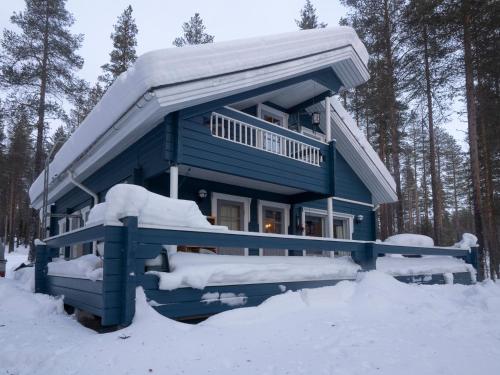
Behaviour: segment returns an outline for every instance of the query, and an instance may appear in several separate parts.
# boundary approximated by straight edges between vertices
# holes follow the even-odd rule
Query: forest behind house
[[[368,49],[370,81],[355,89],[338,93],[341,100],[394,176],[399,202],[378,207],[378,237],[382,239],[397,233],[418,233],[433,237],[437,245],[448,246],[459,240],[463,232],[476,233],[480,244],[480,276],[498,277],[500,257],[498,230],[500,210],[499,198],[500,170],[499,97],[500,2],[491,0],[340,0],[349,12],[339,23],[354,27]],[[92,84],[77,76],[85,60],[78,54],[85,36],[71,32],[75,18],[66,8],[66,0],[26,0],[25,7],[12,14],[10,27],[4,30],[0,40],[0,204],[0,236],[13,250],[15,242],[29,244],[40,235],[40,215],[29,207],[28,188],[43,169],[46,162],[85,118],[116,78],[136,61],[137,28],[130,5],[117,18],[111,37],[113,44],[108,61],[101,66],[102,73]],[[196,13],[181,26],[181,35],[172,42],[175,47],[214,42],[215,36],[208,34],[200,14]],[[303,29],[327,27],[311,2],[307,0],[303,8],[297,11],[296,27]],[[461,139],[452,136],[449,129],[451,121],[458,116],[467,122],[467,130]]]

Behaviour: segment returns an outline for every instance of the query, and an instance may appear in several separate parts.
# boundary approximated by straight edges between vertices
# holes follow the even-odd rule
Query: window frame
[[[215,192],[211,192],[211,216],[216,218],[216,222],[218,225],[218,201],[221,200],[221,201],[234,202],[239,204],[243,204],[243,231],[248,232],[249,230],[250,214],[250,210],[251,198],[240,196],[221,193]],[[248,248],[244,248],[244,256],[248,256],[249,251]]]
[[[264,234],[263,221],[263,209],[268,208],[275,209],[283,211],[283,233],[280,234],[288,234],[288,230],[290,225],[290,205],[288,204],[276,202],[262,200],[258,200],[258,218],[259,232]],[[259,248],[259,256],[263,256],[264,248]],[[289,255],[288,249],[282,249],[285,250],[285,256]]]
[[[286,113],[270,106],[266,105],[260,102],[257,106],[257,117],[263,121],[265,121],[273,125],[288,129],[288,125],[289,115]],[[280,125],[264,120],[263,116],[263,112],[277,118],[279,117],[283,119],[282,121],[282,125]]]

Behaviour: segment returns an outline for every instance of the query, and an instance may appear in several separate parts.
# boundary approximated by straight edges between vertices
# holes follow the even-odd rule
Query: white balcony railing
[[[216,137],[271,153],[316,166],[319,166],[322,160],[322,156],[319,148],[305,143],[255,126],[229,117],[218,113],[213,112],[210,119],[210,124],[211,134]]]

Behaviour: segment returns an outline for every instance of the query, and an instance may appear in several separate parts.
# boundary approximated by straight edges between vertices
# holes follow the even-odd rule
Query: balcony
[[[323,159],[320,148],[274,132],[260,128],[256,126],[216,112],[213,112],[210,117],[210,129],[212,136],[257,149],[315,166],[319,167]]]
[[[246,113],[227,107],[220,107],[207,112],[201,113],[195,116],[180,119],[178,133],[173,126],[167,126],[167,159],[173,158],[174,143],[178,145],[180,173],[188,173],[192,177],[226,183],[288,195],[295,195],[305,193],[316,193],[315,200],[332,194],[333,185],[334,146],[313,138],[271,123]]]

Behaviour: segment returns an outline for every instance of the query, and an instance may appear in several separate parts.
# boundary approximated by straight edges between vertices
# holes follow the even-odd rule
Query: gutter
[[[70,182],[74,184],[74,185],[82,190],[93,198],[93,207],[95,207],[98,203],[98,197],[96,193],[91,190],[75,180],[72,171],[68,171],[68,175]]]

